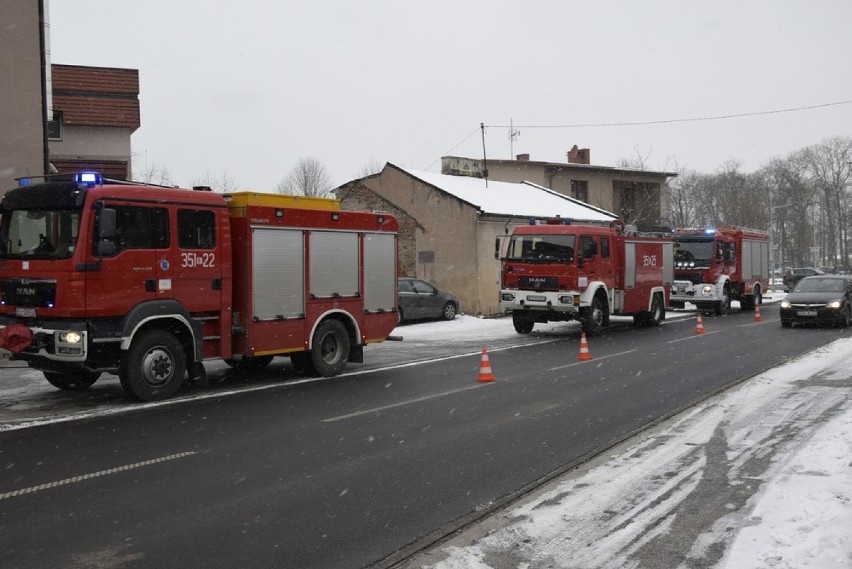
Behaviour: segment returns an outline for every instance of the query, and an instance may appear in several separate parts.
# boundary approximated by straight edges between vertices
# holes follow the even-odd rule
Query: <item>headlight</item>
[[[783,308],[790,308],[791,305],[789,301],[785,299],[780,302],[780,307]]]
[[[515,297],[514,294],[510,293],[503,293],[501,297],[501,300],[505,302],[510,302],[514,301]]]
[[[827,303],[827,307],[831,309],[837,309],[841,308],[843,304],[843,300],[834,300]]]
[[[713,286],[711,285],[705,285],[702,289],[702,295],[712,295],[713,291]]]
[[[65,332],[59,332],[59,341],[62,343],[72,344],[76,344],[80,343],[82,339],[82,335],[78,332],[72,331],[67,331]]]

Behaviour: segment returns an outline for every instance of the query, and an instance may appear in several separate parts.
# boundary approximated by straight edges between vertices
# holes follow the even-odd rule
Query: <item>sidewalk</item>
[[[816,352],[769,371],[678,416],[611,451],[437,547],[402,565],[406,568],[476,569],[709,568],[852,568],[852,339],[840,339]]]

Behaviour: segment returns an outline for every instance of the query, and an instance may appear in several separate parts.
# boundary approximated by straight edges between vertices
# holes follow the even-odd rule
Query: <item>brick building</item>
[[[49,153],[51,165],[60,173],[94,170],[109,178],[122,180],[131,179],[131,135],[140,125],[139,83],[138,70],[117,68],[93,67],[70,65],[52,65],[53,120],[48,123]]]
[[[386,211],[396,216],[400,223],[399,255],[401,275],[429,280],[441,289],[451,292],[459,298],[462,312],[475,315],[493,316],[499,313],[500,263],[495,254],[496,237],[508,234],[514,225],[528,223],[530,218],[546,218],[558,216],[575,220],[589,220],[598,223],[609,223],[615,215],[531,183],[486,182],[477,178],[413,171],[388,163],[380,173],[351,181],[334,190],[344,209]]]
[[[571,197],[615,213],[627,223],[642,221],[658,222],[661,218],[662,200],[662,188],[668,179],[677,175],[673,172],[656,171],[591,165],[590,149],[579,149],[576,145],[567,152],[566,162],[547,162],[531,160],[529,154],[518,155],[515,160],[487,160],[487,177],[491,180],[516,183],[528,181]],[[442,158],[442,174],[485,177],[485,166],[481,159],[447,156]]]

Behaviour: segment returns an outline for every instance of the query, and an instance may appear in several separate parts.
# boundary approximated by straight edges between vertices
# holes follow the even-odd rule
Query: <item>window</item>
[[[572,198],[585,202],[588,202],[588,181],[571,180],[571,188],[570,193]]]
[[[215,216],[213,212],[208,210],[190,210],[182,209],[178,211],[178,221],[179,247],[183,249],[211,249],[215,248]]]
[[[575,239],[575,235],[520,235],[512,237],[507,252],[507,258],[515,260],[552,262],[569,262],[573,261]]]
[[[53,111],[53,120],[48,121],[47,125],[48,139],[51,140],[62,140],[62,111]]]
[[[608,237],[602,237],[600,242],[601,254],[601,258],[610,258],[609,241]]]
[[[587,259],[594,257],[597,253],[597,244],[592,236],[582,236],[580,239],[580,250],[583,257]]]
[[[169,247],[169,233],[168,214],[166,208],[153,208],[129,206],[108,206],[116,211],[116,218],[115,255],[126,249],[163,249]],[[93,250],[96,254],[97,232],[94,232]],[[98,212],[95,219],[95,228],[100,223],[100,216]]]

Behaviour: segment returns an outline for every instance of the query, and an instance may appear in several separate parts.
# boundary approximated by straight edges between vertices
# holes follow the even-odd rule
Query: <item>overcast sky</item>
[[[169,170],[175,183],[186,185],[205,176],[234,178],[241,189],[271,191],[301,157],[314,157],[325,165],[335,186],[354,178],[366,164],[392,162],[411,169],[439,171],[441,155],[483,156],[479,123],[486,123],[486,156],[506,159],[527,152],[533,160],[562,161],[571,145],[590,148],[592,163],[612,167],[621,158],[647,157],[647,168],[671,170],[678,166],[710,173],[732,158],[740,161],[744,171],[752,172],[768,161],[833,136],[852,136],[852,1],[773,0],[686,2],[679,0],[607,1],[430,0],[316,1],[307,2],[198,0],[50,0],[52,63],[131,68],[140,70],[141,126],[131,138],[137,171],[146,162]],[[816,106],[820,108],[726,119],[629,126],[582,126],[718,117]],[[511,120],[520,132],[510,147],[508,126]]]

